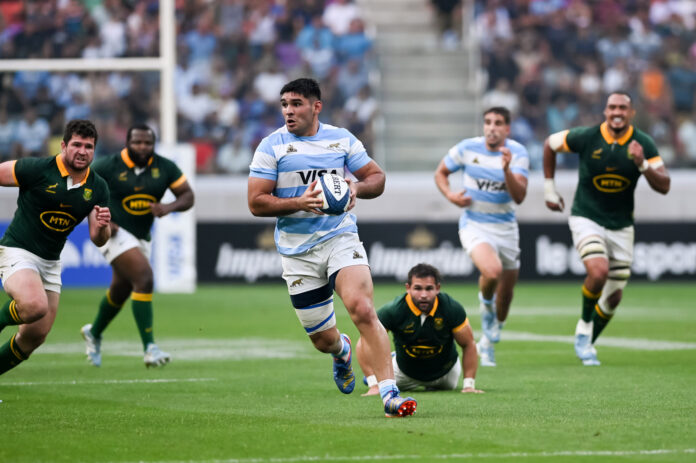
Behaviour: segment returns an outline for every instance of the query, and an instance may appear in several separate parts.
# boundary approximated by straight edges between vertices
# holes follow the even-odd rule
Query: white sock
[[[391,398],[399,394],[399,389],[397,388],[396,383],[394,379],[387,379],[379,382],[378,384],[380,395],[382,399],[384,404]]]

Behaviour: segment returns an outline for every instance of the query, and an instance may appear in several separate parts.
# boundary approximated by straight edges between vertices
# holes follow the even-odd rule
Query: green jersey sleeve
[[[577,128],[570,129],[566,136],[566,144],[571,152],[578,153],[582,152],[585,148],[585,144],[591,137],[586,136],[594,129],[590,127],[575,127]]]
[[[405,296],[401,296],[394,299],[380,308],[377,312],[377,316],[384,327],[388,330],[393,331],[397,323],[397,310],[401,301]]]
[[[24,158],[16,161],[14,168],[14,174],[20,188],[30,187],[41,178],[45,168],[46,162],[46,158]]]

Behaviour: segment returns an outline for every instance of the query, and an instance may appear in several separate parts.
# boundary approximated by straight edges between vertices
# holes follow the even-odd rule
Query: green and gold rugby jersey
[[[174,162],[155,153],[150,159],[147,166],[143,168],[137,167],[130,157],[127,149],[123,149],[119,155],[107,156],[96,160],[93,164],[93,169],[106,180],[110,191],[110,201],[109,206],[111,213],[112,221],[127,230],[139,239],[150,240],[150,232],[154,219],[150,209],[151,204],[160,201],[168,188],[175,188],[185,182],[186,178]]]
[[[72,185],[72,180],[65,167],[61,154],[48,158],[26,158],[15,161],[13,172],[16,182],[19,187],[18,206],[12,221],[0,241],[0,245],[22,248],[46,260],[58,260],[69,234],[93,209],[95,205],[107,207],[109,197],[109,192],[105,181],[88,168],[86,177],[80,184]]]
[[[438,296],[433,308],[429,314],[422,313],[407,293],[395,299],[378,310],[378,317],[386,329],[393,332],[396,359],[400,369],[411,378],[421,381],[432,381],[444,376],[454,365],[457,360],[457,351],[453,333],[462,329],[469,324],[464,308],[447,294],[441,292]]]
[[[634,191],[641,174],[627,151],[629,143],[634,139],[642,145],[645,157],[654,168],[663,165],[656,146],[651,137],[633,126],[630,126],[626,134],[619,139],[614,139],[605,122],[595,127],[578,127],[564,132],[564,145],[559,151],[573,152],[579,154],[579,179],[570,215],[586,217],[606,228],[614,230],[633,225]]]

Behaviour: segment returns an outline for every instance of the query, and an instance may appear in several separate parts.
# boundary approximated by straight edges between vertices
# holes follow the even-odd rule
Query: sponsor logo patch
[[[151,204],[156,202],[156,198],[150,195],[144,194],[135,194],[127,197],[122,200],[122,205],[125,211],[132,215],[144,215],[151,212]]]
[[[64,232],[70,230],[77,224],[77,220],[72,215],[62,211],[46,211],[40,214],[40,221],[49,229],[60,232]]]
[[[623,191],[629,187],[631,182],[625,177],[615,174],[601,174],[593,178],[593,183],[598,190],[607,193],[617,193]]]

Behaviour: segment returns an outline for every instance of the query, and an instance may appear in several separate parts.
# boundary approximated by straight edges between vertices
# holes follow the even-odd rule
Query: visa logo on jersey
[[[296,173],[299,174],[301,178],[301,182],[306,185],[309,184],[321,176],[327,173],[335,174],[339,175],[337,169],[330,169],[332,170],[324,169],[318,170],[300,171]]]
[[[604,174],[593,177],[593,183],[598,190],[607,193],[617,193],[623,191],[629,187],[631,183],[627,178],[616,174]]]
[[[481,191],[492,192],[497,192],[506,191],[505,182],[502,182],[485,179],[476,179],[477,188]]]

